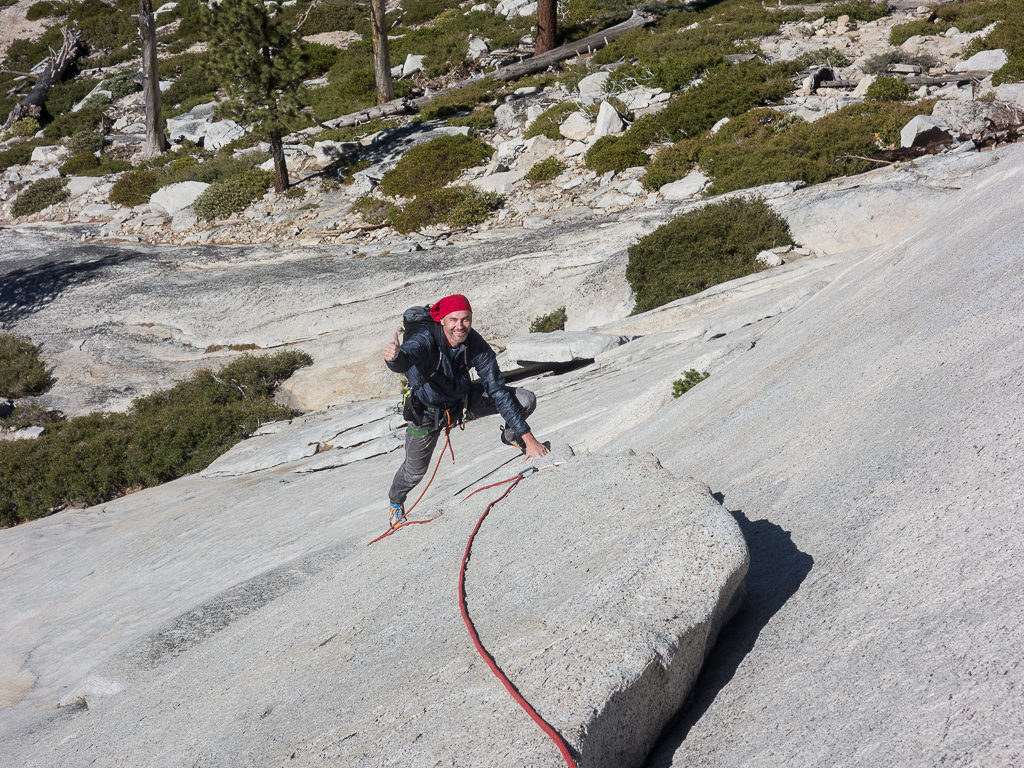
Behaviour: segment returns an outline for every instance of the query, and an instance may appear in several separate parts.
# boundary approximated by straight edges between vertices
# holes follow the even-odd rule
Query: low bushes
[[[865,91],[865,101],[903,101],[909,98],[911,89],[901,78],[882,76],[873,81]]]
[[[899,46],[911,37],[916,36],[938,35],[944,33],[950,26],[945,23],[923,19],[919,19],[909,22],[895,25],[890,32],[889,39],[889,44],[895,47]]]
[[[878,2],[871,0],[849,0],[845,2],[838,2],[827,5],[824,10],[824,14],[829,20],[834,20],[843,15],[849,16],[851,20],[866,21],[874,21],[889,15],[888,4],[885,0]]]
[[[289,418],[296,413],[272,401],[275,388],[299,368],[312,362],[307,354],[290,351],[263,357],[244,355],[214,374],[203,370],[171,389],[135,401],[127,413],[98,413],[51,425],[39,440],[0,442],[0,525],[7,526],[49,514],[65,505],[91,505],[115,498],[134,488],[151,486],[199,471],[240,440],[247,437],[264,422]]]
[[[585,161],[588,168],[600,174],[610,171],[619,172],[627,168],[637,166],[644,166],[649,160],[648,155],[630,138],[624,136],[604,136],[598,139],[586,152]]]
[[[527,173],[525,178],[532,183],[537,183],[551,180],[557,177],[567,168],[566,164],[556,157],[549,157],[534,164]]]
[[[51,372],[41,358],[39,348],[31,342],[29,338],[7,333],[0,332],[0,398],[19,398],[43,394],[53,383]]]
[[[0,173],[8,168],[13,166],[26,164],[30,162],[33,149],[38,145],[36,142],[19,142],[4,150],[0,150]]]
[[[88,175],[100,167],[100,159],[90,152],[86,151],[74,154],[64,161],[59,167],[60,173],[65,176]]]
[[[33,136],[40,128],[39,122],[34,118],[30,117],[26,117],[16,121],[6,133],[12,137],[19,137],[23,138]]]
[[[254,169],[212,184],[193,203],[192,208],[200,218],[208,220],[223,218],[245,209],[252,202],[262,197],[274,182],[274,172]]]
[[[566,311],[566,307],[563,306],[550,313],[534,319],[529,326],[529,333],[548,333],[559,330],[564,330],[567,319]]]
[[[50,141],[56,141],[62,138],[71,136],[82,131],[97,130],[98,126],[110,124],[110,120],[106,117],[104,107],[96,104],[88,104],[76,112],[66,112],[56,117],[44,130],[44,137]]]
[[[158,174],[155,170],[135,169],[126,172],[115,182],[109,193],[109,199],[111,203],[128,207],[132,207],[148,202],[151,196],[158,188]]]
[[[88,78],[82,79],[76,78],[58,83],[52,87],[48,94],[45,106],[48,113],[55,118],[70,111],[72,107],[86,97],[95,87],[99,82],[99,78]]]
[[[673,381],[673,391],[672,395],[675,399],[680,397],[701,382],[709,377],[710,373],[706,371],[702,372],[692,368],[684,372],[682,378]]]
[[[132,94],[141,89],[141,87],[132,74],[122,73],[121,74],[113,75],[102,81],[101,86],[102,88],[111,92],[112,99],[118,99],[128,95]]]
[[[417,196],[402,209],[393,215],[390,223],[397,231],[405,233],[419,230],[427,226],[443,223],[453,227],[464,227],[476,225],[485,221],[492,211],[500,207],[504,201],[503,197],[495,193],[480,192],[469,186],[455,186],[429,190]]]
[[[568,101],[557,104],[541,113],[530,125],[523,135],[524,140],[543,135],[552,140],[559,140],[563,138],[559,131],[559,126],[571,113],[580,110],[574,102]]]
[[[679,298],[698,293],[714,285],[765,269],[754,257],[761,250],[792,243],[786,222],[763,201],[738,198],[706,206],[680,216],[651,233],[629,248],[626,277],[636,297],[634,313],[644,312]]]
[[[85,152],[96,152],[102,150],[104,143],[103,135],[98,130],[84,130],[76,133],[66,139],[65,146],[74,153]]]
[[[16,197],[11,209],[12,215],[17,218],[41,211],[68,198],[70,194],[67,188],[67,178],[47,178],[33,182]]]
[[[493,148],[474,137],[457,135],[442,137],[416,145],[403,154],[396,166],[381,178],[380,189],[384,194],[411,197],[427,192],[456,179],[464,169],[478,165],[493,155]]]
[[[470,114],[451,118],[447,121],[447,125],[455,127],[469,127],[477,131],[485,130],[491,127],[495,121],[495,113],[493,108],[489,107],[477,107]]]

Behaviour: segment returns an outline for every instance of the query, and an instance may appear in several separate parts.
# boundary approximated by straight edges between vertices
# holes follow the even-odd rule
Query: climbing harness
[[[458,589],[461,614],[472,641],[478,653],[515,701],[519,704],[530,717],[555,744],[569,768],[578,768],[571,751],[564,739],[526,700],[500,668],[482,643],[468,612],[465,590],[465,576],[473,542],[477,533],[493,506],[505,498],[523,478],[530,474],[564,464],[564,462],[555,462],[542,468],[532,467],[512,477],[478,489],[464,498],[462,502],[477,492],[508,483],[510,483],[501,495],[489,503],[473,529],[466,546],[460,570]]]

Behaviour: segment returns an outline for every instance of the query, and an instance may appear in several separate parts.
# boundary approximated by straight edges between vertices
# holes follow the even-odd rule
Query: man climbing
[[[410,391],[406,399],[404,413],[408,425],[405,446],[405,459],[395,475],[389,493],[390,506],[389,521],[392,527],[405,522],[404,500],[425,474],[441,430],[466,421],[500,412],[505,421],[501,436],[502,442],[519,448],[527,458],[544,456],[549,450],[534,437],[526,419],[536,407],[536,397],[530,390],[507,387],[497,365],[495,353],[479,333],[472,329],[472,309],[467,298],[459,293],[441,299],[429,309],[432,321],[425,323],[399,343],[398,334],[384,347],[384,358],[389,370],[407,375]],[[470,382],[469,368],[475,369],[480,381]]]

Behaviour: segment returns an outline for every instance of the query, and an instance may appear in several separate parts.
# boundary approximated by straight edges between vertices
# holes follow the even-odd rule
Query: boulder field
[[[553,441],[552,467],[527,475],[484,519],[466,571],[468,606],[486,647],[585,766],[1014,765],[1024,762],[1021,523],[1024,347],[1024,272],[1021,267],[1024,144],[990,152],[857,179],[888,184],[890,207],[902,183],[930,200],[881,219],[890,235],[877,242],[867,207],[851,206],[852,216],[799,216],[825,198],[784,197],[806,256],[641,315],[610,317],[595,330],[615,339],[583,367],[524,380],[541,402],[530,422],[539,438]],[[0,728],[7,758],[23,766],[129,765],[559,766],[559,753],[486,671],[459,618],[456,588],[465,541],[500,485],[458,503],[470,490],[523,472],[489,418],[452,434],[455,464],[447,457],[413,518],[432,519],[365,546],[385,528],[385,488],[400,459],[390,414],[393,397],[321,409],[241,443],[205,472],[85,510],[72,510],[0,532]],[[583,303],[604,295],[620,257],[607,245],[608,258],[573,280],[574,298]],[[671,383],[692,367],[711,375],[677,400]],[[32,317],[99,286],[83,278]],[[820,190],[866,204],[849,183]],[[373,312],[391,313],[408,294],[397,293]],[[539,260],[497,262],[507,275]],[[815,248],[816,233],[851,247]],[[494,293],[480,314],[489,320],[499,308]],[[131,284],[126,265],[104,265]]]

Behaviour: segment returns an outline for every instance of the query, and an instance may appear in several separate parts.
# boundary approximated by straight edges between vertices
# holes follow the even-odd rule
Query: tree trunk
[[[50,89],[62,79],[81,54],[81,35],[77,29],[62,27],[61,31],[63,38],[61,49],[52,57],[49,65],[39,77],[28,95],[11,110],[5,123],[0,129],[6,130],[18,120],[24,117],[40,118]]]
[[[391,75],[386,22],[385,17],[385,0],[371,0],[371,16],[372,40],[374,59],[375,80],[377,91],[377,104],[383,104],[394,99],[394,90]]]
[[[152,4],[152,0],[140,0],[139,23],[142,53],[142,81],[145,106],[146,128],[146,141],[143,153],[144,157],[151,158],[162,154],[166,147],[166,142],[163,127],[157,58],[156,36]]]
[[[283,149],[283,139],[281,131],[278,128],[270,131],[270,139],[271,153],[274,161],[275,177],[275,191],[279,193],[284,192],[289,187],[289,182],[286,161]]]
[[[535,49],[535,55],[544,53],[556,48],[557,30],[557,0],[537,0],[537,37]]]

